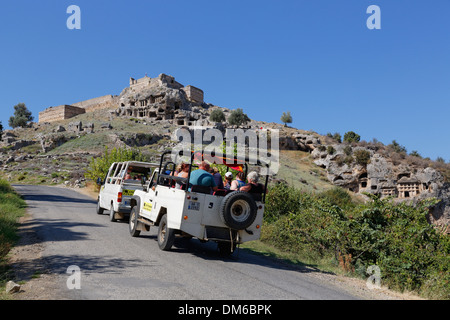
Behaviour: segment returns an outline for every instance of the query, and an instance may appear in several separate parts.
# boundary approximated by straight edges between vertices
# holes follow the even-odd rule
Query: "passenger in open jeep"
[[[238,172],[236,176],[236,179],[231,182],[230,190],[234,191],[236,190],[240,190],[241,187],[245,186],[245,176],[244,172],[240,171],[242,172]]]
[[[208,163],[203,160],[200,164],[198,169],[194,171],[191,171],[189,182],[189,191],[195,192],[196,190],[205,193],[210,193],[211,189],[215,191],[218,189],[212,176],[209,172],[210,167]],[[206,192],[208,188],[209,188],[209,192]]]
[[[182,163],[180,166],[180,170],[177,176],[183,178],[188,178],[190,166],[188,163]],[[185,189],[185,183],[181,184],[177,182],[176,184],[176,188],[179,189]]]
[[[262,198],[262,194],[267,192],[267,191],[264,186],[260,183],[258,183],[259,179],[259,175],[257,172],[253,171],[247,175],[248,183],[244,186],[240,188],[240,191],[251,193],[257,201],[261,199]]]
[[[124,180],[128,180],[132,179],[131,173],[132,169],[132,167],[129,167],[126,174],[124,178]]]

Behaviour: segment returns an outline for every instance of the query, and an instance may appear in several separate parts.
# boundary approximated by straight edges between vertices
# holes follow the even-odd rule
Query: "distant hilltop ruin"
[[[177,125],[191,125],[198,121],[207,120],[207,115],[198,112],[199,107],[207,109],[210,105],[204,104],[204,92],[200,89],[191,85],[185,86],[176,81],[174,77],[164,74],[160,74],[157,78],[151,78],[147,76],[140,79],[130,78],[129,87],[125,88],[119,96],[115,95],[108,95],[87,100],[68,105],[62,105],[54,107],[50,107],[39,113],[39,123],[50,122],[55,122],[71,118],[81,114],[92,112],[96,110],[110,110],[118,116],[130,116],[138,118],[149,118],[155,120],[168,120]]]

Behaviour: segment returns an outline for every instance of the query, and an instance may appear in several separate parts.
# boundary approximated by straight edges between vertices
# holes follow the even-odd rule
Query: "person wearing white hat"
[[[232,179],[233,181],[233,174],[230,172],[228,172],[225,174],[224,189],[229,190],[230,190]]]

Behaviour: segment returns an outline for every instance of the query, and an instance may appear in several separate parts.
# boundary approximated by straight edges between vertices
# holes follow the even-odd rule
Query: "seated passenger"
[[[240,190],[241,187],[245,186],[245,181],[243,181],[244,179],[244,173],[242,172],[238,172],[236,176],[236,180],[232,181],[230,189],[231,190],[235,191],[236,190]]]
[[[124,180],[127,180],[132,179],[131,173],[132,169],[130,166],[127,170],[127,172],[124,178]]]
[[[177,176],[179,177],[186,178],[188,177],[190,165],[186,163],[182,163],[180,167],[180,171]],[[181,190],[184,183],[182,184],[178,182],[176,184],[176,188]]]
[[[215,191],[218,189],[216,185],[212,175],[208,172],[210,168],[209,164],[204,161],[202,161],[197,170],[191,171],[191,173],[189,183],[189,190],[190,192],[192,186],[198,186],[209,187],[213,189]]]
[[[249,182],[244,186],[239,189],[242,191],[244,191],[255,195],[256,200],[260,200],[262,197],[261,198],[262,193],[266,193],[267,191],[264,186],[260,183],[258,183],[259,179],[259,175],[257,172],[253,171],[248,174],[247,178]]]
[[[225,175],[224,188],[226,190],[230,190],[232,181],[233,179],[233,174],[231,172],[227,172]]]
[[[213,178],[218,189],[224,189],[224,186],[221,174],[220,175],[219,171],[217,167],[213,167],[215,168],[210,168],[209,172],[212,174]]]

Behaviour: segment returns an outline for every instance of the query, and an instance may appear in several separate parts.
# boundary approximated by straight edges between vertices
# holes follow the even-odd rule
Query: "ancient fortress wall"
[[[39,123],[44,122],[52,122],[59,121],[71,118],[83,113],[92,112],[96,110],[107,109],[112,109],[117,107],[118,101],[118,96],[107,95],[100,97],[91,99],[83,101],[70,105],[62,105],[55,107],[50,107],[39,113]]]
[[[204,102],[204,92],[200,89],[190,85],[187,86],[182,88],[182,89],[186,94],[188,99],[195,102],[202,103]]]
[[[52,122],[64,120],[76,116],[80,114],[92,112],[97,110],[116,109],[119,107],[119,96],[107,95],[79,102],[69,105],[63,105],[55,107],[51,107],[39,113],[39,122]],[[174,77],[165,74],[161,74],[155,78],[146,77],[139,79],[130,78],[130,89],[132,93],[138,92],[148,87],[157,87],[161,86],[184,91],[188,100],[195,103],[204,103],[204,94],[202,90],[193,86],[189,85],[185,87],[180,83],[176,82]],[[157,99],[163,99],[164,95],[152,97],[154,99],[138,101],[143,108],[149,103],[153,104],[161,102]],[[176,109],[179,109],[179,104],[172,106]],[[145,114],[141,110],[140,113]]]
[[[67,105],[59,105],[61,106],[51,107],[39,113],[39,123],[46,122],[51,122],[58,121],[71,118],[78,115],[86,112],[85,108],[80,108],[75,106]]]
[[[83,108],[87,110],[89,108],[94,106],[95,105],[104,104],[114,102],[117,98],[117,96],[107,95],[104,96],[95,98],[79,102],[70,105]]]

